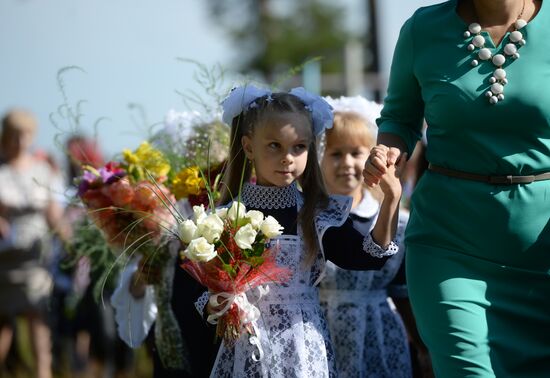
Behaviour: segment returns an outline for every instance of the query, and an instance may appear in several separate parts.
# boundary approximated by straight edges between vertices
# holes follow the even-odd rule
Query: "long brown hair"
[[[237,196],[241,182],[247,182],[251,179],[252,168],[245,155],[241,142],[243,136],[252,136],[255,128],[263,124],[265,120],[275,115],[283,113],[298,113],[304,115],[309,121],[311,127],[311,114],[305,107],[304,103],[297,97],[288,93],[280,92],[256,99],[253,106],[248,110],[240,114],[232,120],[230,147],[228,166],[222,181],[223,185],[221,203],[227,203]],[[317,158],[317,148],[315,138],[313,136],[308,147],[307,163],[303,174],[299,179],[304,197],[304,203],[298,215],[298,220],[302,230],[307,253],[305,261],[308,266],[312,264],[316,256],[319,247],[315,225],[313,221],[318,210],[326,207],[328,203],[328,197]]]

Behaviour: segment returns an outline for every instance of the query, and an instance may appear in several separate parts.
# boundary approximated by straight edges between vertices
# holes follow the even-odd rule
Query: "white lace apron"
[[[337,377],[334,356],[326,322],[319,302],[318,291],[315,285],[324,270],[325,263],[322,248],[319,252],[316,260],[311,268],[304,269],[303,261],[305,257],[303,240],[300,236],[283,235],[272,240],[272,244],[277,244],[279,249],[277,260],[278,264],[289,268],[293,274],[290,281],[282,285],[269,284],[269,292],[258,299],[258,290],[254,289],[247,293],[248,300],[260,309],[261,316],[257,323],[264,356],[260,361],[253,361],[252,356],[256,351],[255,346],[250,344],[248,336],[244,335],[231,347],[221,346],[210,377],[268,377],[272,378],[309,377],[314,378]],[[319,239],[329,227],[342,225],[347,218],[351,202],[347,197],[331,197],[329,207],[324,211],[319,213],[315,221]],[[242,198],[246,205],[261,208],[271,208],[282,205],[265,198],[288,198],[288,194],[266,195],[266,188],[258,187],[263,195],[259,196],[255,189],[245,187]],[[296,202],[300,208],[302,201],[301,194],[295,190]],[[302,232],[298,226],[298,235]],[[253,191],[252,196],[247,190]]]
[[[405,285],[396,286],[391,284],[404,259],[403,240],[404,230],[408,219],[407,214],[400,215],[397,239],[400,249],[398,254],[389,259],[380,271],[349,271],[341,269],[329,261],[326,265],[326,275],[320,286],[320,297],[329,327],[334,349],[337,368],[340,378],[354,378],[358,377],[377,378],[408,378],[412,376],[412,371],[406,331],[401,318],[388,303],[388,295],[407,297]],[[358,214],[373,220],[362,224],[365,229],[356,228],[363,233],[368,233],[372,227],[378,211],[365,203],[358,207],[371,209]],[[371,201],[370,197],[364,197]]]

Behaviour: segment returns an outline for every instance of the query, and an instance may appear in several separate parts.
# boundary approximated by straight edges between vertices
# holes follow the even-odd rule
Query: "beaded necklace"
[[[522,18],[525,6],[525,0],[523,0],[523,4],[520,12],[514,24],[514,30],[508,36],[508,42],[504,45],[503,52],[493,55],[492,51],[485,46],[486,38],[481,34],[482,30],[480,24],[475,22],[470,24],[467,31],[463,34],[466,41],[470,40],[467,46],[468,50],[478,56],[471,61],[471,65],[475,67],[482,61],[490,60],[496,68],[489,79],[490,87],[485,94],[491,104],[496,104],[500,101],[504,101],[504,86],[508,83],[507,74],[503,67],[506,62],[508,56],[515,60],[521,58],[518,49],[526,44],[526,42],[520,30],[527,25],[527,22]]]

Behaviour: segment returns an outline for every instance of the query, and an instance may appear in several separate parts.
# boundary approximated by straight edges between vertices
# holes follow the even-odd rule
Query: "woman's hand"
[[[402,159],[402,154],[400,149],[395,147],[387,147],[386,145],[380,144],[371,149],[369,157],[366,162],[363,172],[364,181],[366,185],[372,188],[380,184],[383,175],[388,172],[388,168],[395,165],[400,160],[406,160],[406,158]]]

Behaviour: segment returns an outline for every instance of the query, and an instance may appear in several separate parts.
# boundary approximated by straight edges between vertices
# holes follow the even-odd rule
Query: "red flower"
[[[134,190],[132,186],[127,179],[121,179],[103,188],[102,192],[111,199],[114,205],[118,207],[123,207],[131,203],[134,197]]]
[[[89,208],[94,210],[108,207],[112,205],[112,201],[99,190],[97,189],[90,189],[83,194],[81,198],[84,204]]]

